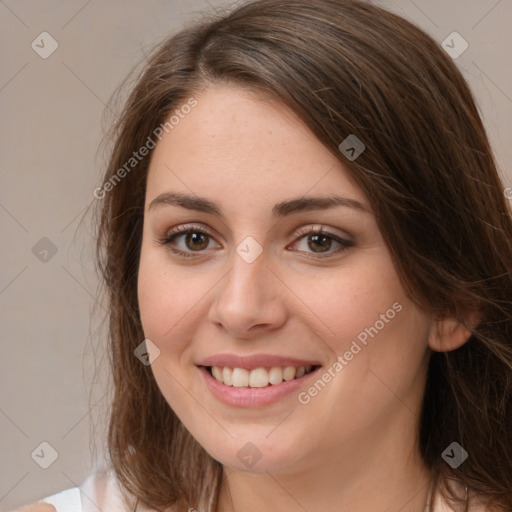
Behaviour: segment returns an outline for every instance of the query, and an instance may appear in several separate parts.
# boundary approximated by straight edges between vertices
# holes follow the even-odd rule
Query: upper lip
[[[206,367],[215,366],[234,368],[241,368],[249,370],[264,367],[281,367],[292,366],[296,367],[305,366],[316,366],[321,364],[315,360],[307,360],[282,356],[267,354],[256,354],[247,356],[243,356],[232,354],[218,354],[206,358],[197,365]]]

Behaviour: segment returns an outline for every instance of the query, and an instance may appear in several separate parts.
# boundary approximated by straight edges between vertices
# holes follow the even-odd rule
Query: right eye
[[[208,248],[213,238],[212,234],[204,228],[197,226],[184,225],[174,228],[162,239],[158,241],[162,244],[167,246],[172,253],[185,257],[192,257],[201,255]],[[181,248],[177,242],[178,241],[182,242]]]

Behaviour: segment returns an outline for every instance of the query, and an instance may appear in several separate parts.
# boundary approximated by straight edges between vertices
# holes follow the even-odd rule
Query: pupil
[[[327,243],[327,247],[324,246],[323,250],[321,251],[316,251],[319,252],[323,252],[327,251],[330,247],[331,243],[329,237],[324,235],[318,234],[314,234],[316,235],[311,235],[310,240],[312,240],[314,244],[321,245],[318,241],[321,240],[324,242],[328,241],[330,243]],[[312,244],[309,244],[310,248],[315,249],[310,245]]]
[[[192,249],[203,249],[207,247],[208,243],[206,235],[201,233],[189,233],[186,238],[187,247],[188,247]],[[188,244],[190,240],[194,244],[201,240],[202,238],[203,243],[199,248],[196,244],[195,247],[190,247]]]

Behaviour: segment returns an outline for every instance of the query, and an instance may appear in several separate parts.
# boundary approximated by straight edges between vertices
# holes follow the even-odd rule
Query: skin
[[[138,281],[139,304],[144,333],[161,351],[151,366],[160,391],[182,422],[209,454],[223,464],[225,474],[218,510],[252,512],[271,508],[282,511],[369,511],[423,511],[430,477],[418,454],[417,428],[426,375],[429,350],[451,350],[465,342],[469,333],[450,318],[437,322],[406,297],[367,199],[344,167],[284,105],[241,88],[217,84],[195,95],[198,105],[159,142],[153,153],[148,175],[145,214]],[[365,328],[372,326],[396,302],[403,307],[308,405],[299,403],[296,392],[269,406],[243,409],[225,405],[213,397],[195,365],[208,356],[224,352],[245,355],[262,353],[318,360],[327,370]],[[361,202],[367,211],[345,207],[299,212],[279,220],[271,215],[274,203],[304,196],[328,196],[335,194]],[[220,204],[225,218],[168,204],[148,209],[154,198],[165,192],[180,192],[207,198]],[[191,223],[210,230],[213,236],[186,244],[186,235],[177,236],[172,246],[194,256],[188,258],[171,253],[169,246],[159,242],[173,227]],[[333,239],[327,253],[308,239],[307,231],[297,236],[298,229],[319,227],[354,244],[338,253],[339,244]],[[247,263],[235,250],[247,236],[252,236],[264,251],[253,263]],[[236,455],[245,443],[252,442],[263,456],[250,470]]]

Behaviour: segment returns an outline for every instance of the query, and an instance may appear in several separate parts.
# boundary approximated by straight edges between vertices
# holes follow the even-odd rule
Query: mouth
[[[215,366],[197,366],[205,381],[207,389],[215,399],[229,406],[239,408],[263,408],[299,393],[300,389],[307,385],[307,381],[315,378],[319,371],[321,365],[284,366],[260,367],[250,369],[238,367]]]
[[[205,367],[209,374],[218,382],[226,386],[232,386],[238,388],[265,388],[271,386],[276,386],[288,381],[298,380],[320,368],[320,365],[308,365],[304,366],[283,366],[261,367],[253,369],[224,367],[220,366],[209,366]]]

